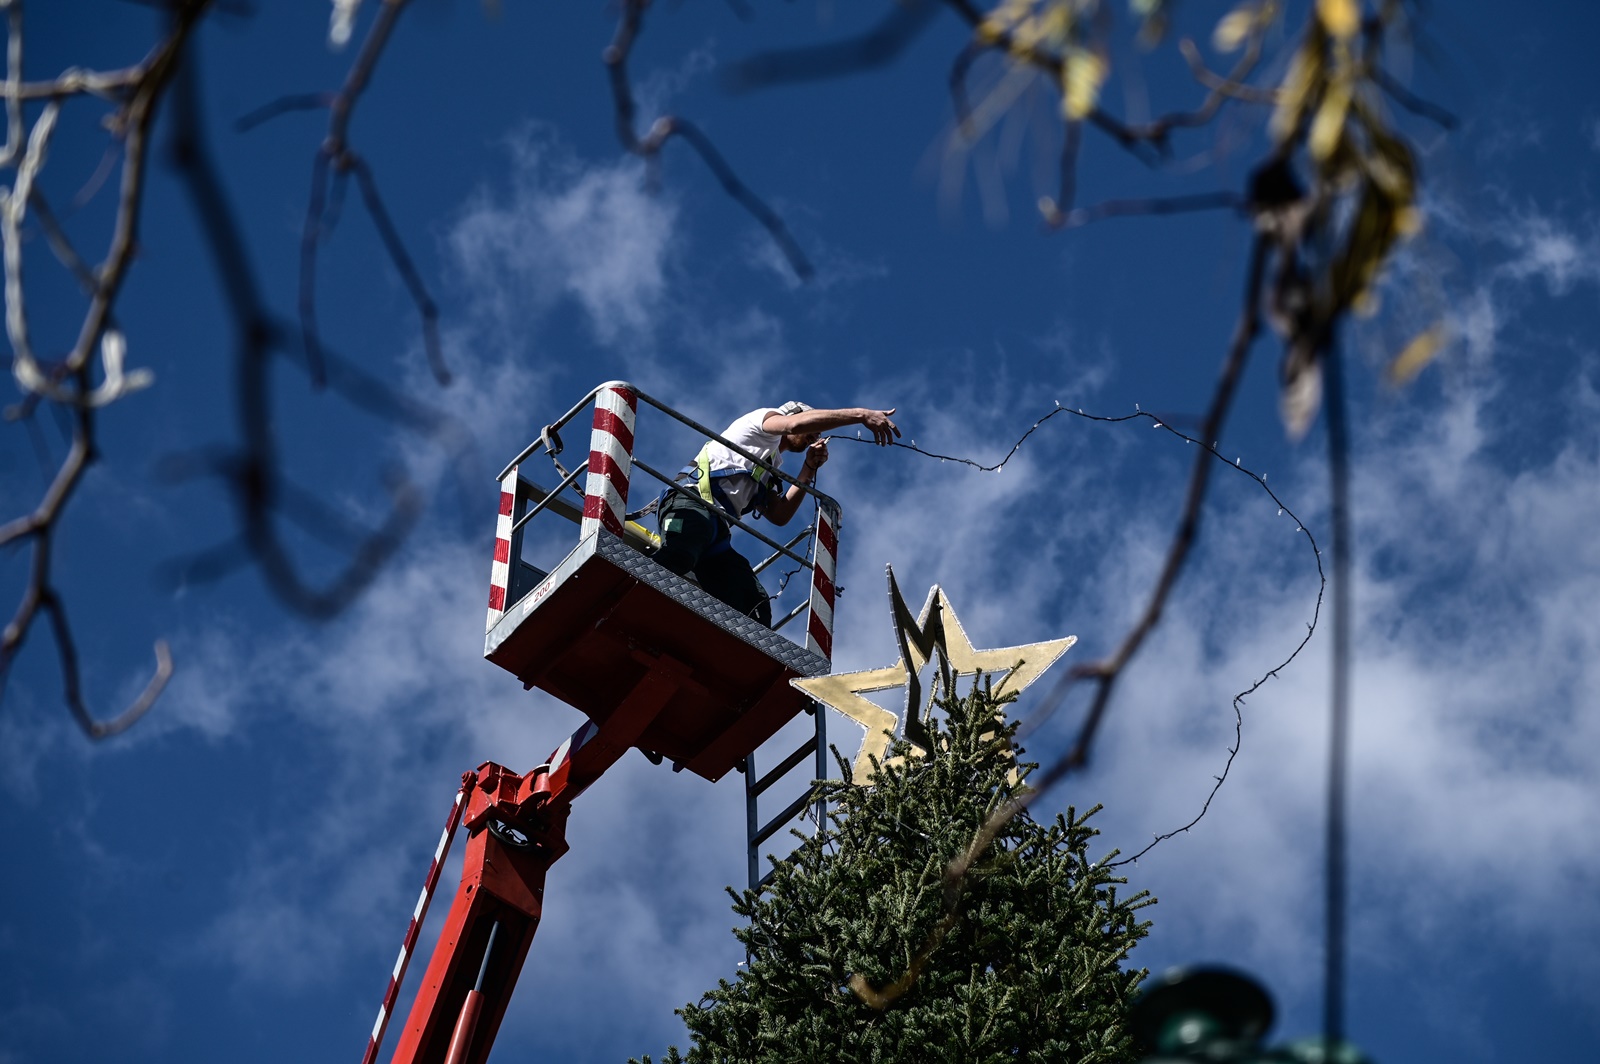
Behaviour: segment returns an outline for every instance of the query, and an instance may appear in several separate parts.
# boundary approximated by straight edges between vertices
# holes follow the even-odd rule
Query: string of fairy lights
[[[1243,465],[1240,457],[1229,460],[1219,449],[1216,441],[1206,442],[1187,434],[1159,416],[1135,406],[1135,412],[1121,415],[1104,415],[1062,405],[1057,400],[1055,407],[1034,421],[998,461],[988,464],[967,457],[940,453],[918,446],[915,441],[892,441],[891,446],[946,463],[956,463],[987,473],[999,473],[1039,429],[1055,417],[1065,415],[1086,421],[1110,424],[1144,422],[1190,445],[1201,447],[1225,467],[1249,478],[1277,508],[1278,516],[1287,516],[1295,523],[1295,534],[1304,536],[1318,577],[1317,595],[1304,635],[1285,658],[1263,672],[1253,683],[1233,696],[1231,707],[1235,714],[1234,737],[1221,770],[1195,816],[1185,824],[1154,835],[1150,842],[1132,855],[1110,863],[1108,868],[1134,863],[1160,843],[1192,829],[1202,820],[1229,774],[1243,742],[1243,708],[1247,699],[1294,661],[1311,640],[1320,619],[1328,579],[1322,563],[1322,552],[1312,532],[1268,484],[1267,476]],[[848,442],[873,443],[863,437],[834,435],[826,438]]]

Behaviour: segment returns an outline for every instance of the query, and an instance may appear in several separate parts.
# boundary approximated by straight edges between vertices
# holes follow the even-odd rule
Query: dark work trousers
[[[749,561],[730,547],[721,521],[702,501],[674,492],[659,506],[658,515],[663,542],[653,559],[679,576],[692,572],[704,590],[735,609],[769,627],[771,623],[771,605],[764,588],[754,573]]]

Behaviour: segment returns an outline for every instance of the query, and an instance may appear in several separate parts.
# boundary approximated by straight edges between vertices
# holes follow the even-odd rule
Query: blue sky
[[[992,462],[1055,402],[1105,415],[1155,409],[1181,426],[1202,412],[1237,308],[1247,230],[1229,215],[1117,221],[1049,236],[1032,211],[1056,148],[1044,93],[969,153],[949,159],[945,75],[964,33],[948,16],[885,72],[737,97],[719,90],[718,66],[777,44],[830,39],[871,21],[841,4],[758,5],[749,24],[714,2],[653,8],[632,64],[645,120],[667,108],[700,122],[751,187],[781,212],[819,272],[798,286],[764,235],[681,145],[668,146],[658,191],[617,147],[600,55],[613,27],[604,4],[545,9],[431,1],[408,10],[351,129],[436,300],[452,387],[428,375],[415,310],[354,201],[323,256],[318,296],[329,347],[471,428],[467,459],[317,392],[287,363],[273,377],[286,470],[355,522],[382,520],[384,470],[403,466],[431,495],[425,519],[374,587],[338,619],[315,625],[284,611],[249,568],[209,584],[172,578],[160,564],[227,540],[234,518],[217,483],[163,481],[161,457],[233,440],[231,336],[193,219],[169,170],[155,170],[138,264],[119,307],[132,365],[152,368],[157,384],[103,415],[104,456],[73,505],[57,550],[93,705],[103,714],[142,686],[156,637],[170,640],[179,672],[157,709],[124,737],[91,747],[67,718],[50,644],[35,631],[0,705],[0,1062],[356,1059],[460,772],[486,760],[530,768],[578,724],[578,715],[480,660],[497,469],[596,382],[623,377],[709,423],[782,400],[889,406],[919,446]],[[1581,1060],[1600,1034],[1600,610],[1600,397],[1593,329],[1600,286],[1600,107],[1587,56],[1600,16],[1578,5],[1433,4],[1443,63],[1416,62],[1416,86],[1464,119],[1451,137],[1418,123],[1427,226],[1385,283],[1382,312],[1350,330],[1357,547],[1349,1028],[1377,1061]],[[1163,432],[1054,418],[998,474],[839,444],[822,480],[844,507],[836,665],[864,669],[894,660],[881,572],[891,562],[910,599],[941,582],[979,647],[1077,634],[1076,661],[1109,651],[1143,602],[1175,518],[1190,450]],[[615,1062],[685,1040],[673,1009],[733,972],[740,955],[722,885],[743,880],[742,790],[658,769],[632,754],[580,800],[496,1057]],[[1194,816],[1232,739],[1231,696],[1290,653],[1311,616],[1318,585],[1305,540],[1245,476],[1218,476],[1200,548],[1163,624],[1121,687],[1090,771],[1063,784],[1047,805],[1104,803],[1102,843],[1127,851]],[[1127,870],[1160,899],[1138,965],[1225,961],[1259,974],[1280,1002],[1279,1038],[1314,1031],[1320,990],[1321,812],[1328,641],[1323,635],[1245,706],[1243,750],[1205,820]],[[352,56],[326,48],[327,4],[306,2],[218,18],[201,32],[206,120],[259,277],[276,312],[293,316],[299,226],[323,116],[295,113],[241,135],[229,123],[275,96],[336,87]],[[1287,444],[1276,415],[1276,348],[1260,344],[1221,446],[1268,481],[1326,546],[1328,519],[1320,434]],[[1240,187],[1262,116],[1242,109],[1179,141],[1172,173],[1152,173],[1099,138],[1087,137],[1081,199]],[[138,4],[31,4],[27,74],[129,63],[155,38],[156,18]],[[44,187],[64,204],[99,165],[98,110],[69,108]],[[1120,110],[1195,98],[1176,62],[1121,56],[1107,99]],[[35,247],[28,282],[41,350],[65,348],[82,307]],[[1443,317],[1457,338],[1411,388],[1389,390],[1378,369],[1408,337]],[[0,488],[9,518],[40,490],[34,450],[14,427],[0,437]],[[105,192],[69,221],[88,248],[104,240]],[[308,538],[290,540],[310,575],[331,575],[340,556]],[[1188,4],[1180,28],[1203,37],[1224,5]],[[0,567],[7,604],[22,586],[22,554]],[[1040,757],[1066,741],[1067,718],[1031,742]]]

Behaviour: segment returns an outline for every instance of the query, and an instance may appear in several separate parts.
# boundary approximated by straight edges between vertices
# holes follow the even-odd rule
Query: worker
[[[688,491],[668,490],[657,510],[662,542],[654,557],[660,564],[680,575],[692,572],[705,591],[766,626],[772,625],[770,599],[747,559],[732,549],[730,523],[715,513],[710,503],[739,518],[752,511],[777,525],[786,525],[800,507],[805,492],[794,484],[787,485],[744,455],[713,440],[708,442],[677,479]],[[828,459],[828,445],[820,434],[836,428],[859,424],[871,432],[875,444],[886,447],[902,434],[891,419],[896,409],[817,409],[800,402],[789,402],[780,407],[757,409],[737,419],[722,432],[722,437],[773,466],[781,465],[783,452],[803,452],[805,457],[796,479],[802,484],[812,485],[820,468]]]

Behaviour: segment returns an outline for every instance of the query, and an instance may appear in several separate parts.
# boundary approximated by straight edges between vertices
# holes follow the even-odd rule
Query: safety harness
[[[714,470],[710,467],[710,441],[700,449],[693,461],[679,472],[674,479],[677,484],[695,483],[699,495],[718,520],[719,533],[705,553],[710,554],[719,553],[731,547],[731,525],[723,513],[734,513],[734,506],[718,482],[732,475],[743,474],[749,475],[755,483],[757,500],[769,490],[771,478],[769,470],[759,464],[748,470],[736,466]],[[661,510],[668,496],[676,493],[669,486],[644,512],[654,509],[660,518]],[[771,462],[775,451],[756,452],[756,457],[762,462]]]

